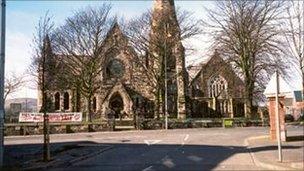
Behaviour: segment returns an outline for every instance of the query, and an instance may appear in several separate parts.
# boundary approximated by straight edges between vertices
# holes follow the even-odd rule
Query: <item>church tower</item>
[[[150,60],[152,60],[152,65],[159,70],[160,78],[164,78],[165,70],[165,66],[167,66],[166,71],[167,76],[168,94],[167,103],[168,101],[168,113],[172,116],[176,116],[181,119],[186,118],[186,88],[187,80],[185,64],[185,51],[181,41],[181,33],[177,18],[175,9],[174,0],[155,0],[153,8],[150,38],[150,48],[151,54]],[[164,94],[164,88],[161,93]]]

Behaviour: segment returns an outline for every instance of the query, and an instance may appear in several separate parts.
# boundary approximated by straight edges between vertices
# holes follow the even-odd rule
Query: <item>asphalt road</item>
[[[145,171],[162,170],[265,170],[256,166],[254,161],[245,144],[244,140],[249,137],[267,135],[269,130],[266,128],[258,127],[260,128],[237,128],[227,129],[219,128],[197,129],[146,131],[115,132],[93,133],[66,134],[58,135],[51,135],[51,143],[65,142],[92,141],[104,145],[108,145],[113,147],[105,151],[89,158],[74,163],[67,167],[52,168],[51,170],[111,170],[115,171],[124,170],[141,170]],[[7,137],[4,143],[8,145],[37,144],[42,143],[42,136],[28,136],[26,137]],[[290,132],[298,132],[304,128],[292,128]]]

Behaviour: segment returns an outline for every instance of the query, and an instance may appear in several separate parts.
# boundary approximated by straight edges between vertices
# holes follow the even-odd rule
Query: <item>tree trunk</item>
[[[42,74],[41,79],[42,103],[42,108],[41,108],[43,112],[43,133],[44,137],[43,150],[43,160],[46,162],[50,161],[50,145],[49,126],[49,118],[47,113],[48,111],[46,103],[47,99],[45,75],[46,73],[46,66],[45,61],[46,55],[44,51],[43,50],[42,59]]]
[[[159,99],[157,94],[158,94],[157,92],[154,96],[154,100],[155,98],[154,103],[154,118],[159,118]]]
[[[154,93],[155,98],[153,99],[155,99],[154,104],[154,118],[158,118],[156,119],[160,118],[160,116],[162,112],[162,104],[161,93],[159,88],[157,88],[155,95]]]
[[[91,99],[93,98],[89,97],[87,99],[87,110],[86,121],[88,122],[92,122],[92,118],[91,103]]]
[[[253,116],[253,102],[252,104],[253,98],[253,94],[254,88],[253,84],[254,85],[250,76],[248,75],[250,74],[246,74],[245,77],[245,117],[248,117],[246,118]]]
[[[89,96],[87,99],[87,122],[89,122],[88,127],[88,131],[91,132],[93,131],[92,124],[91,125],[92,119],[92,109],[91,111],[92,104],[91,106],[92,101],[90,100],[92,100],[92,96]]]

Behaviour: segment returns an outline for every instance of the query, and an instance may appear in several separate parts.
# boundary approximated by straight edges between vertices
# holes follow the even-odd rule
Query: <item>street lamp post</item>
[[[1,35],[0,42],[0,168],[3,167],[3,161],[4,143],[4,100],[4,81],[5,63],[5,22],[6,24],[5,18],[6,20],[5,14],[6,2],[5,0],[1,0],[1,18],[0,16],[1,24],[1,32],[0,37]]]

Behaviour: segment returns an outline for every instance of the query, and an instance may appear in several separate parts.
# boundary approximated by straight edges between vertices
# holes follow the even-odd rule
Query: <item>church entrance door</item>
[[[111,97],[109,105],[111,109],[115,112],[115,118],[120,118],[122,113],[123,113],[124,105],[122,97],[117,93],[118,94],[115,94]]]

